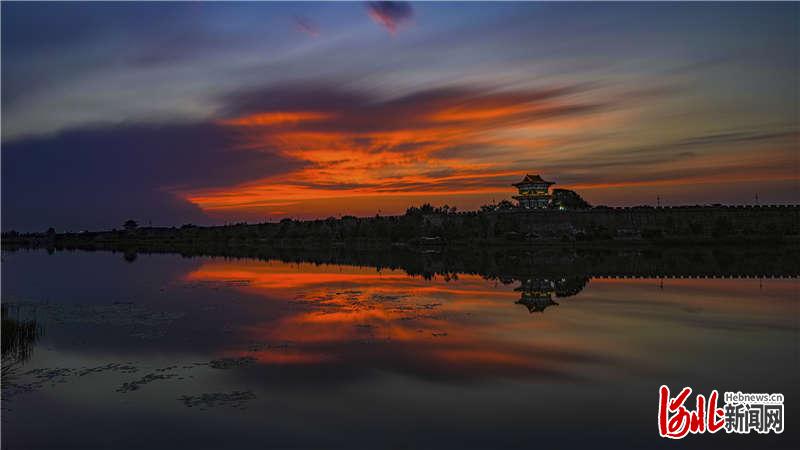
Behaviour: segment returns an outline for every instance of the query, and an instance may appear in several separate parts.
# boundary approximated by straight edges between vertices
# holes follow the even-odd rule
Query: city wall
[[[638,235],[650,233],[661,233],[665,235],[763,235],[761,236],[796,234],[800,228],[800,205],[770,205],[768,206],[712,206],[596,208],[584,210],[561,211],[549,210],[513,210],[494,213],[490,216],[494,227],[504,227],[515,231],[534,234],[599,230],[605,230],[617,235]]]

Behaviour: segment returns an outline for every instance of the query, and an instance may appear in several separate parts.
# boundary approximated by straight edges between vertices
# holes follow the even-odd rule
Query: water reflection
[[[247,260],[208,260],[186,276],[186,281],[225,288],[284,306],[277,311],[269,305],[270,314],[258,314],[264,319],[233,331],[241,340],[252,344],[247,350],[231,350],[229,356],[251,355],[263,364],[291,365],[311,364],[331,370],[385,370],[441,379],[477,379],[489,376],[532,378],[583,379],[605,372],[639,373],[658,361],[636,360],[617,350],[615,340],[604,341],[573,327],[572,320],[583,320],[587,311],[596,311],[590,327],[610,333],[623,318],[614,316],[622,309],[647,305],[650,314],[667,313],[659,322],[696,320],[679,312],[704,313],[703,320],[712,325],[715,310],[742,315],[728,318],[726,327],[745,327],[758,318],[751,295],[758,280],[713,280],[669,279],[665,292],[663,280],[594,279],[599,285],[659,289],[657,299],[648,298],[656,291],[638,293],[644,298],[624,294],[602,299],[609,309],[597,313],[597,305],[587,305],[581,293],[590,281],[586,276],[542,277],[488,277],[471,274],[447,274],[443,276],[410,276],[402,270],[304,263],[266,262]],[[554,298],[576,297],[578,304],[546,320],[520,313],[512,304],[525,305],[530,312],[541,312],[557,303]],[[714,289],[720,289],[728,298],[720,305]],[[771,327],[791,326],[772,317]],[[697,294],[683,295],[686,286],[691,286]],[[787,285],[775,280],[772,289]],[[746,311],[736,311],[743,304],[749,305]],[[277,352],[275,342],[284,344]]]
[[[772,391],[796,396],[797,281],[792,254],[780,253],[759,267],[752,260],[728,266],[739,279],[719,278],[720,264],[731,252],[691,251],[672,253],[675,257],[568,251],[450,255],[359,255],[356,261],[340,254],[290,255],[283,259],[187,258],[165,255],[64,252],[18,252],[3,255],[4,361],[7,342],[27,342],[15,386],[13,412],[4,415],[3,446],[31,448],[60,445],[84,447],[98,439],[124,447],[224,446],[385,447],[387,435],[395,447],[515,448],[534,441],[563,448],[582,447],[624,438],[634,446],[650,448],[658,443],[654,420],[657,385],[666,383],[755,392]],[[36,307],[36,326],[47,331],[24,340],[6,340],[6,306]],[[49,433],[40,433],[35,425],[43,411],[59,419]],[[778,279],[758,278],[776,261],[788,261]],[[788,428],[781,443],[797,440]],[[699,254],[698,263],[688,268],[684,262]],[[787,403],[787,415],[798,413],[796,405]],[[609,415],[607,405],[613,400],[618,412]],[[229,436],[230,442],[213,441],[219,435]],[[530,418],[542,426],[531,431]]]
[[[516,303],[527,307],[530,313],[539,312],[543,312],[548,306],[558,306],[558,303],[553,300],[553,296],[560,297],[568,297],[576,295],[586,286],[589,281],[589,277],[575,277],[561,278],[556,280],[540,277],[532,277],[520,280],[521,285],[514,290],[521,292],[521,297]]]
[[[522,317],[510,306],[517,297],[511,283],[505,285],[474,275],[432,279],[410,276],[399,270],[376,270],[367,268],[249,261],[209,261],[186,276],[188,282],[224,285],[233,290],[285,305],[278,313],[266,317],[260,322],[236,330],[251,346],[245,351],[231,354],[240,356],[251,355],[264,364],[314,364],[350,370],[357,368],[390,370],[434,377],[478,377],[488,373],[528,373],[555,374],[560,359],[575,360],[594,359],[590,355],[571,351],[559,352],[556,348],[544,349],[533,343],[520,342],[517,335]],[[285,344],[276,351],[275,343]]]

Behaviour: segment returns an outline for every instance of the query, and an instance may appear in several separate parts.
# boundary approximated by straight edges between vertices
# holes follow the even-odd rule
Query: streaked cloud
[[[398,29],[412,19],[413,15],[413,10],[410,3],[399,1],[368,1],[366,6],[370,17],[377,23],[383,26],[392,34],[396,33]]]
[[[521,149],[513,146],[505,151],[505,159],[485,158],[479,155],[460,155],[457,149],[479,143],[489,148],[503,141],[494,133],[523,125],[552,122],[591,115],[603,109],[601,105],[582,102],[570,97],[581,89],[572,86],[497,92],[473,87],[434,89],[386,100],[329,86],[308,84],[301,86],[280,86],[236,96],[246,100],[246,105],[233,106],[229,109],[249,112],[218,122],[235,130],[240,136],[239,146],[255,152],[268,150],[288,159],[303,162],[303,168],[292,172],[250,181],[232,187],[183,191],[186,198],[207,211],[260,210],[310,199],[372,197],[394,194],[413,196],[469,194],[495,192],[517,175],[517,169],[508,165],[508,157]],[[258,98],[265,99],[262,112],[252,101]],[[525,151],[536,151],[530,145]]]

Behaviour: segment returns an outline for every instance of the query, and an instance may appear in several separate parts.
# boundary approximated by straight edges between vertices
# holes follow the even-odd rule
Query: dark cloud
[[[221,111],[224,116],[236,116],[273,110],[286,111],[321,110],[329,111],[353,109],[371,103],[374,99],[366,93],[341,88],[332,83],[318,82],[307,82],[303,83],[284,83],[245,89],[241,89],[233,93],[225,95],[220,101],[224,106]]]
[[[398,1],[380,1],[378,2],[367,2],[368,13],[375,22],[385,27],[392,34],[396,32],[398,27],[410,20],[413,16],[413,10],[410,3]]]
[[[684,169],[677,175],[671,167],[653,176],[653,169],[681,160],[700,157],[708,152],[725,153],[749,144],[764,142],[775,144],[775,148],[786,148],[798,139],[798,132],[778,129],[773,130],[766,129],[755,131],[730,131],[692,136],[643,146],[602,149],[588,158],[565,161],[551,161],[547,164],[555,171],[583,173],[587,175],[570,178],[570,182],[581,182],[644,181],[658,179],[669,179],[695,172],[692,176],[708,173],[709,169],[703,166],[692,169]],[[778,169],[774,161],[766,161],[762,164],[755,164],[748,161],[735,166],[736,171],[747,172],[747,167],[764,171]],[[521,159],[514,162],[520,165],[542,163],[534,159]],[[611,169],[625,170],[626,176],[611,172]],[[601,172],[609,176],[600,176]]]
[[[719,160],[713,168],[701,164],[695,167],[682,167],[679,171],[669,165],[681,158],[698,158],[697,154],[677,154],[665,153],[660,156],[653,155],[631,156],[597,155],[581,160],[565,160],[544,162],[533,160],[518,161],[519,165],[534,164],[546,171],[560,174],[557,181],[561,184],[611,184],[620,183],[627,184],[667,182],[682,183],[688,188],[699,182],[716,182],[723,183],[727,180],[735,181],[739,178],[759,178],[767,181],[772,178],[781,179],[796,177],[794,157],[790,155],[771,155],[760,162],[745,160],[737,161],[734,157],[724,161]]]
[[[738,144],[772,140],[776,139],[787,138],[797,139],[800,135],[797,131],[729,131],[731,132],[714,133],[706,135],[687,138],[674,143],[673,147],[691,147],[724,144]]]
[[[294,21],[295,25],[295,29],[299,31],[309,35],[315,37],[319,36],[320,32],[318,27],[310,20],[304,17],[295,16]]]
[[[222,103],[228,105],[221,110],[226,117],[236,117],[265,112],[315,111],[331,114],[330,119],[301,125],[305,130],[366,132],[406,129],[424,130],[448,125],[468,125],[477,129],[494,125],[582,115],[593,112],[605,105],[571,102],[566,97],[583,90],[585,86],[565,86],[498,92],[475,86],[447,87],[429,89],[390,99],[384,99],[368,92],[345,89],[332,84],[311,82],[299,84],[284,84],[240,91],[222,98]],[[355,143],[369,146],[369,141]]]
[[[198,207],[173,194],[174,190],[187,187],[209,187],[222,186],[294,169],[300,164],[265,151],[237,150],[237,137],[225,128],[209,123],[190,124],[135,125],[75,130],[46,138],[26,139],[3,144],[2,157],[2,197],[3,229],[37,230],[52,226],[62,229],[94,229],[118,226],[129,217],[147,223],[173,225],[189,222],[206,223],[210,220]]]

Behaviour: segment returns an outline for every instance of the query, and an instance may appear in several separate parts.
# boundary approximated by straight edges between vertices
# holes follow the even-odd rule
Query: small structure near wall
[[[519,195],[513,196],[514,199],[518,201],[520,208],[531,209],[545,209],[551,207],[552,196],[549,190],[551,186],[555,184],[555,182],[546,181],[538,175],[528,175],[524,177],[522,181],[512,185],[519,189]]]

